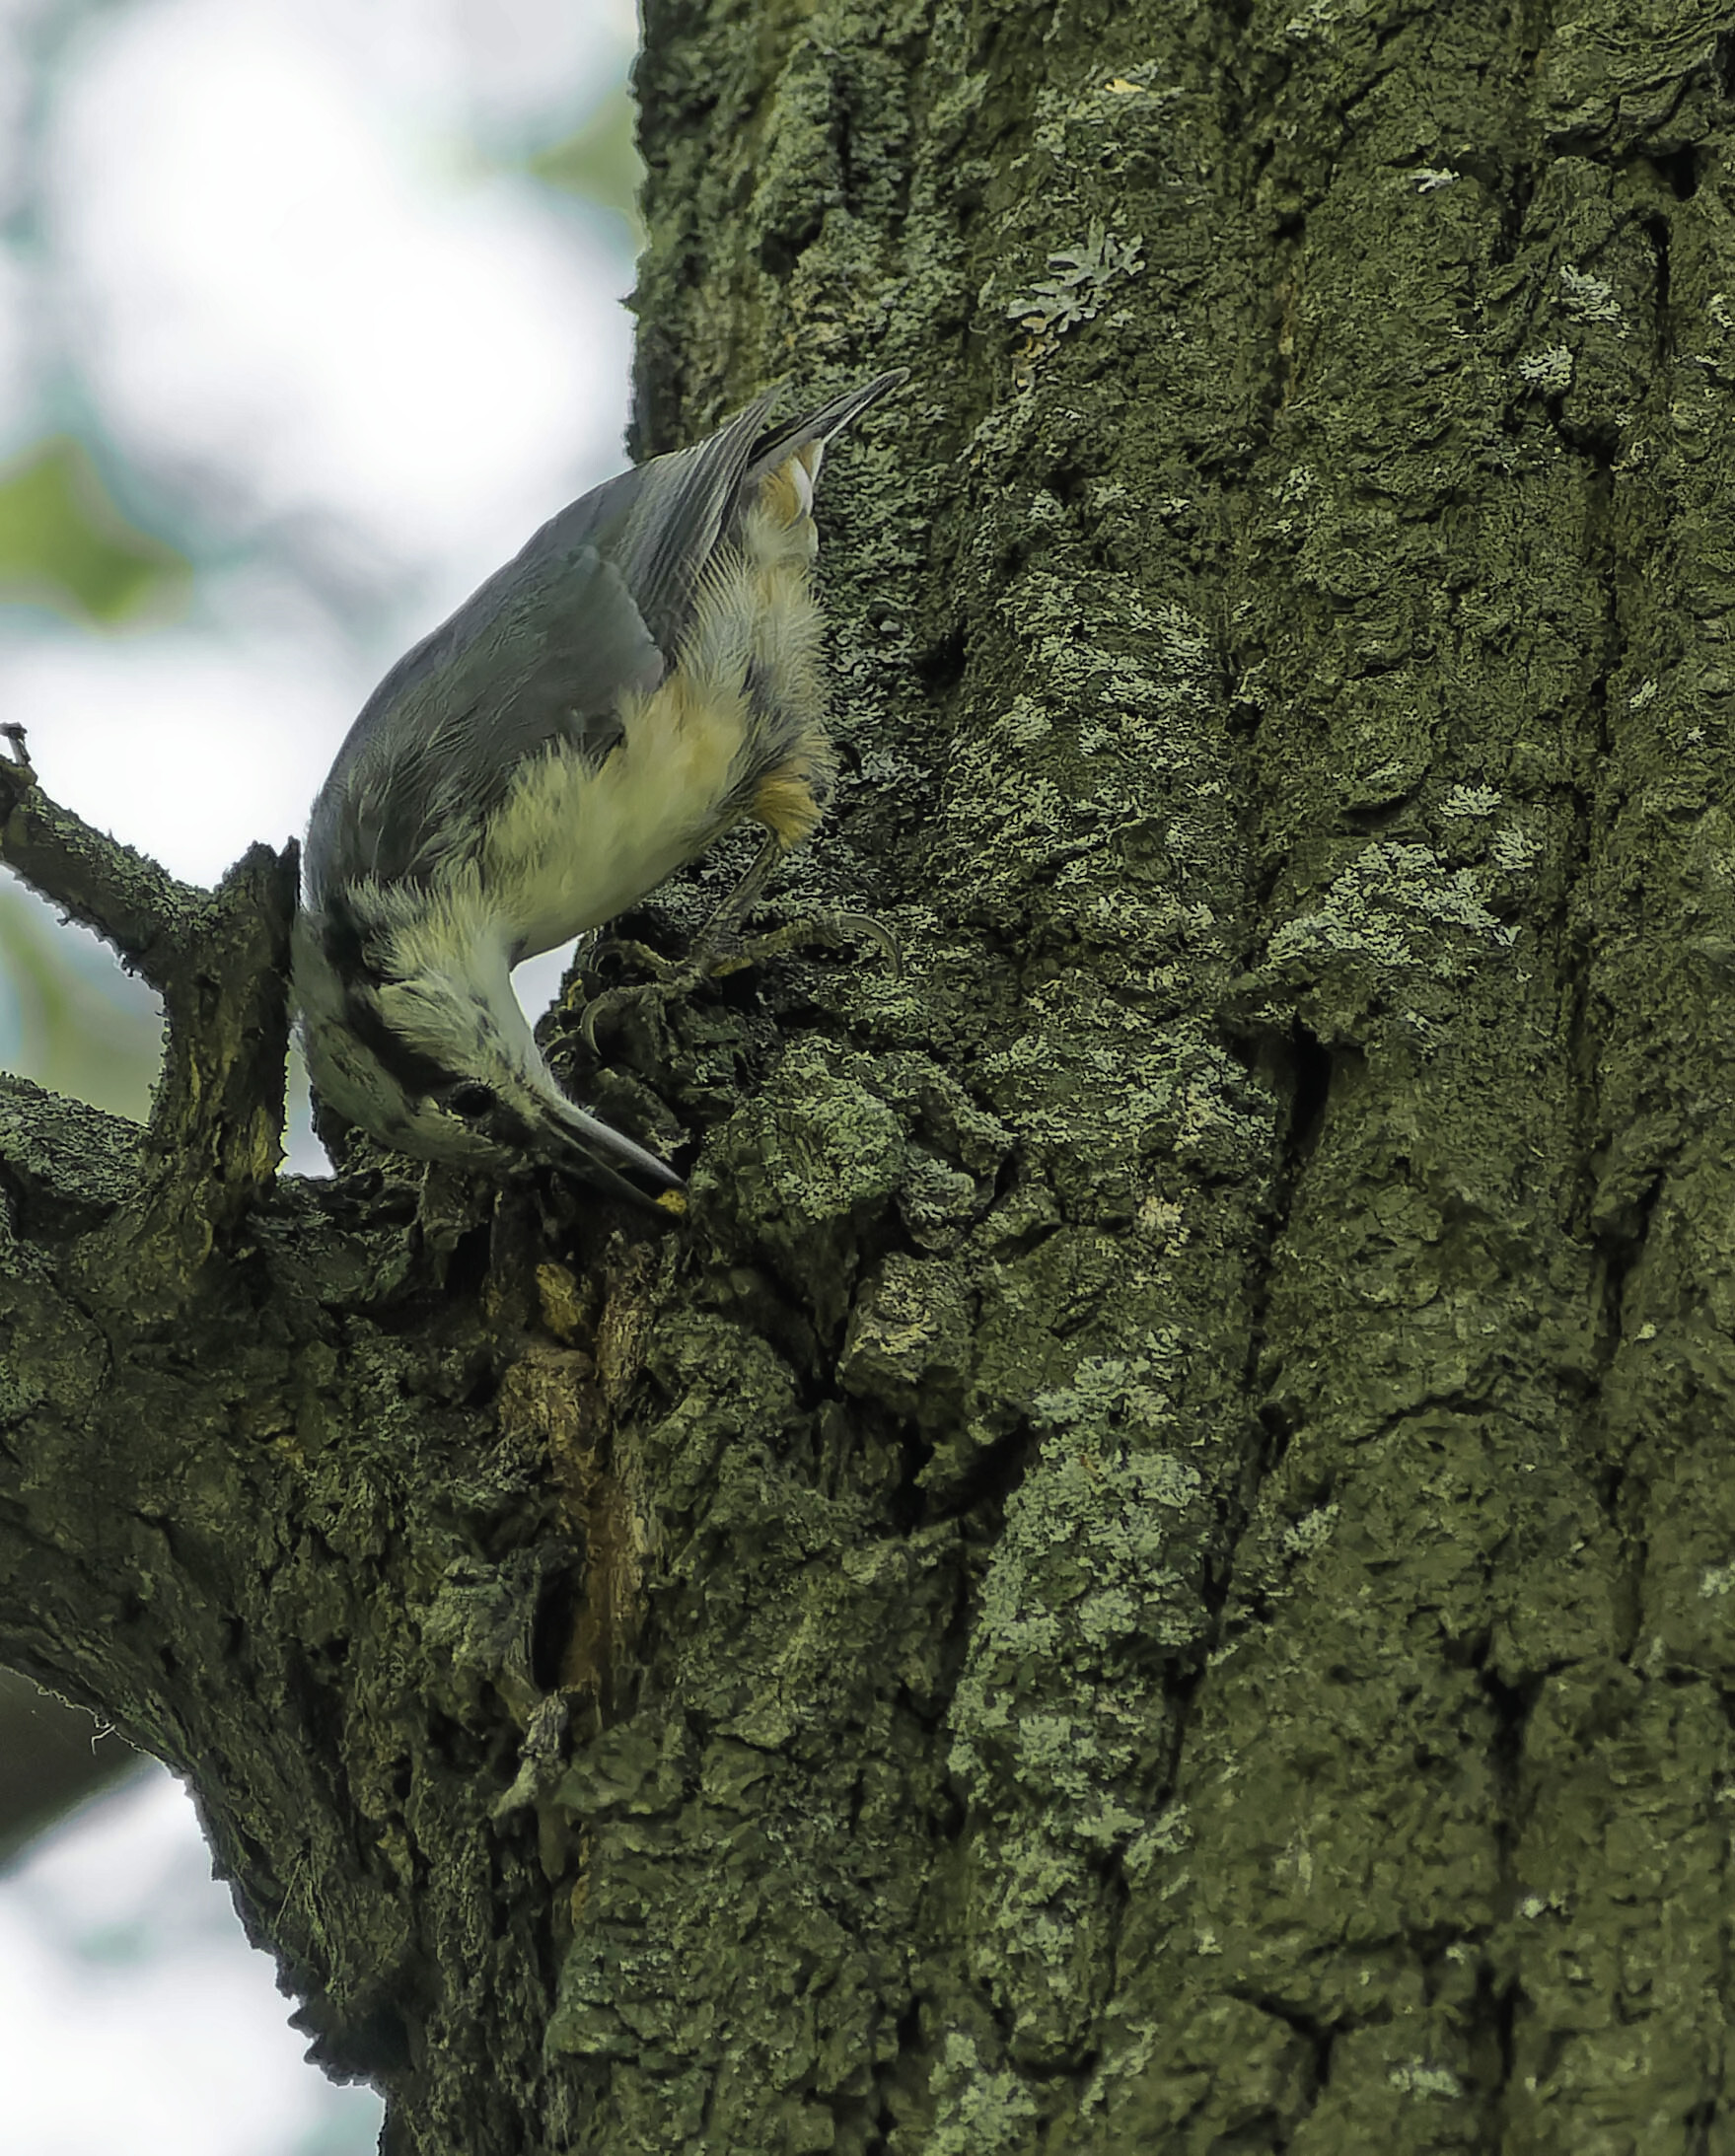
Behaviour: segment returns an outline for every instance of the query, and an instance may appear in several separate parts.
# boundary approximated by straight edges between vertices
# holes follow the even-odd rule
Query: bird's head
[[[512,988],[507,956],[496,940],[476,935],[473,923],[421,915],[410,929],[370,939],[365,955],[348,915],[326,912],[301,914],[295,932],[295,988],[310,1078],[322,1101],[394,1151],[500,1174],[539,1161],[642,1203],[682,1187],[680,1177],[653,1154],[569,1100],[554,1081]]]

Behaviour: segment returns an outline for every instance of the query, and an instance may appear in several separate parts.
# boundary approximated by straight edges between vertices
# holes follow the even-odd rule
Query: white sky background
[[[248,1947],[226,1888],[216,1884],[190,1803],[173,1778],[160,1770],[100,1801],[43,1840],[21,1870],[0,1879],[0,2147],[9,2156],[370,2156],[377,2143],[382,2107],[369,2090],[334,2086],[302,2061],[307,2041],[288,2027],[289,2002],[275,1991],[270,1963]]]
[[[190,553],[199,572],[186,620],[114,636],[74,630],[37,608],[0,608],[0,713],[27,724],[33,759],[48,792],[188,879],[210,883],[256,837],[278,844],[296,831],[342,735],[379,675],[565,502],[623,463],[631,262],[624,222],[554,195],[515,170],[529,152],[573,134],[625,72],[636,34],[631,0],[154,0],[85,12],[65,0],[0,0],[0,463],[59,429],[115,452],[132,480],[120,489],[129,516]],[[0,2153],[11,2156],[111,2156],[119,2123],[129,2156],[345,2156],[373,2146],[378,2108],[364,2092],[330,2090],[306,2066],[266,1960],[249,1950],[209,1868],[189,1805],[165,1775],[76,1821],[0,1889]],[[526,1000],[553,985],[546,960]]]

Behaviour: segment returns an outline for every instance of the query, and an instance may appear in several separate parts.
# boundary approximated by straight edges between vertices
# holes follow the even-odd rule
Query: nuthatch
[[[827,441],[905,377],[885,374],[787,425],[768,427],[771,392],[693,448],[653,459],[578,498],[388,674],[350,730],[312,810],[293,967],[310,1076],[322,1100],[394,1150],[490,1169],[542,1158],[631,1196],[679,1187],[680,1179],[656,1157],[570,1101],[555,1083],[509,982],[512,967],[619,914],[741,820],[758,822],[768,835],[731,905],[745,911],[779,856],[819,823],[835,769],[824,719],[820,613],[809,576],[817,548],[813,491]]]

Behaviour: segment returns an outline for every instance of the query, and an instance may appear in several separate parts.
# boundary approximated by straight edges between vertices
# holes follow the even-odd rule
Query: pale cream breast
[[[490,827],[481,876],[495,902],[514,927],[517,955],[528,958],[607,922],[647,895],[744,815],[758,816],[786,842],[806,833],[818,816],[810,797],[800,813],[760,817],[754,781],[800,752],[804,764],[822,777],[830,755],[821,722],[821,620],[806,575],[813,526],[800,501],[809,477],[797,459],[790,462],[802,480],[784,479],[774,515],[774,481],[766,481],[766,501],[747,519],[747,553],[719,555],[701,585],[677,669],[656,690],[620,698],[621,738],[598,766],[561,747],[527,761]],[[761,684],[758,708],[747,692],[751,670]],[[778,741],[759,740],[775,711]]]

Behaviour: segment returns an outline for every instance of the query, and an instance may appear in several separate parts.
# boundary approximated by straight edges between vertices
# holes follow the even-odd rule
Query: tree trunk
[[[404,2156],[1277,2151],[1707,2152],[1735,2147],[1723,2092],[1735,1561],[1732,1084],[1735,777],[1727,637],[1735,349],[1734,17],[1679,1],[1569,0],[1554,19],[1476,4],[756,10],[663,0],[639,71],[649,181],[637,450],[688,439],[780,373],[819,388],[904,361],[916,377],[829,466],[820,501],[846,781],[838,817],[783,887],[787,909],[873,908],[904,940],[902,978],[836,954],[776,959],[683,1012],[663,1057],[575,1079],[590,1100],[676,1116],[692,1143],[692,1214],[664,1236],[557,1187],[269,1180],[286,871],[263,856],[174,922],[168,1078],[147,1138],[12,1082],[0,1095],[0,1163],[13,1236],[0,1307],[0,1651],[187,1773],[253,1936],[276,1953],[328,2064],[378,2080]],[[7,857],[66,856],[66,828],[15,774]]]

